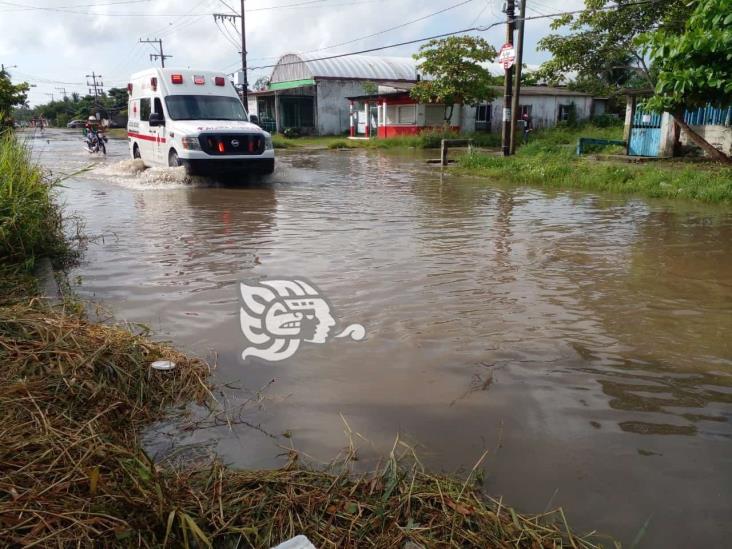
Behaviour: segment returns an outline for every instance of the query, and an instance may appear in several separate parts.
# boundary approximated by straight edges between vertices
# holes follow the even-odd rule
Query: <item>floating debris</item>
[[[176,366],[175,362],[168,360],[157,360],[159,361],[154,361],[151,365],[152,368],[158,370],[165,371],[174,369]]]

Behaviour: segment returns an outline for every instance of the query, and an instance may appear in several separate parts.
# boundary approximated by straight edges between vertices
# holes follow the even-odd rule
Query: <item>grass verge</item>
[[[662,160],[638,164],[631,164],[620,161],[605,161],[576,156],[574,150],[578,137],[593,137],[609,139],[622,139],[622,129],[587,126],[579,129],[556,129],[539,132],[529,144],[520,148],[515,156],[507,158],[476,153],[462,157],[453,173],[486,177],[508,182],[558,188],[587,190],[639,195],[657,198],[680,198],[697,200],[710,203],[732,203],[732,168],[705,162],[693,164],[679,160]]]
[[[425,131],[418,135],[400,136],[384,139],[352,139],[336,136],[322,136],[287,138],[279,134],[273,135],[273,142],[276,148],[334,149],[352,149],[356,148],[379,149],[393,149],[402,148],[425,149],[439,148],[442,139],[473,139],[475,147],[495,147],[500,145],[500,136],[488,133],[458,134],[454,132],[432,131]]]
[[[105,133],[109,138],[120,139],[127,139],[127,128],[108,128]]]
[[[324,471],[299,465],[294,451],[287,467],[275,470],[236,470],[211,459],[155,462],[146,453],[140,439],[141,430],[160,420],[186,419],[188,404],[196,402],[219,419],[221,413],[208,380],[209,366],[126,328],[88,322],[81,307],[52,306],[33,294],[27,268],[37,256],[54,255],[60,243],[45,240],[34,225],[41,226],[49,221],[29,211],[17,216],[15,212],[37,204],[52,220],[55,238],[62,238],[60,215],[54,210],[52,188],[45,186],[40,173],[13,141],[1,141],[9,160],[0,164],[0,178],[14,188],[3,205],[2,226],[18,228],[22,234],[4,236],[2,262],[16,274],[14,289],[3,287],[0,310],[0,546],[270,547],[297,534],[305,534],[320,547],[402,547],[408,540],[429,547],[596,547],[589,540],[573,535],[561,510],[535,516],[524,515],[481,494],[477,465],[466,480],[429,474],[416,465],[406,466],[393,451],[384,468],[365,476],[352,475],[347,461]],[[149,365],[160,358],[177,363],[174,370],[156,371]],[[191,418],[190,429],[201,424],[201,418]],[[21,195],[20,185],[30,186]]]

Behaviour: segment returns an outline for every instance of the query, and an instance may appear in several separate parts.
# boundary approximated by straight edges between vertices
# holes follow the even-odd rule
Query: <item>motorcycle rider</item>
[[[107,140],[101,132],[103,130],[94,116],[89,116],[85,125],[84,130],[87,146],[90,152],[99,152],[100,148],[106,155],[106,148],[102,142]]]

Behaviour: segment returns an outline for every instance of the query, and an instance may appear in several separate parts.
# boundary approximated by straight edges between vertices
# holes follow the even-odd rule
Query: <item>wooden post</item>
[[[275,125],[276,129],[276,133],[282,133],[282,130],[280,122],[280,106],[279,97],[276,89],[274,95]]]
[[[441,166],[447,166],[448,164],[448,147],[447,140],[442,138],[441,143]]]

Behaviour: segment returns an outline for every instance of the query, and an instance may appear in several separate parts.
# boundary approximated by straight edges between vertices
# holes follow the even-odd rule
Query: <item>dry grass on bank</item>
[[[508,507],[482,496],[472,476],[468,482],[426,474],[418,466],[402,467],[394,455],[378,473],[356,477],[344,466],[330,472],[310,470],[298,464],[294,453],[289,466],[278,470],[240,471],[210,461],[181,464],[153,463],[140,446],[139,430],[173,413],[181,414],[188,402],[216,406],[207,379],[209,372],[206,364],[119,328],[89,323],[76,313],[65,312],[35,301],[0,307],[0,545],[55,547],[70,545],[169,547],[269,547],[297,534],[305,534],[319,547],[402,547],[410,540],[428,547],[595,547],[589,542],[571,534],[561,511],[535,517],[520,515]],[[174,360],[179,367],[169,372],[153,371],[148,364],[159,358]]]

